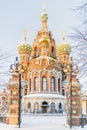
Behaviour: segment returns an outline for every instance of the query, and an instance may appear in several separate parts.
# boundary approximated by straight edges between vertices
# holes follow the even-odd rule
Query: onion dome
[[[71,51],[71,47],[67,42],[66,44],[63,38],[63,43],[59,44],[56,48],[57,53],[58,55],[67,54],[69,55]]]
[[[47,43],[51,42],[49,41],[51,40],[47,37],[49,36],[44,35],[40,38],[39,43],[41,43],[45,41]]]
[[[32,50],[31,46],[27,43],[26,39],[26,35],[24,38],[24,43],[22,43],[18,46],[18,50],[19,54],[25,53],[30,54]]]
[[[41,17],[41,21],[47,21],[48,19],[48,14],[47,14],[45,9],[44,9],[40,17]]]

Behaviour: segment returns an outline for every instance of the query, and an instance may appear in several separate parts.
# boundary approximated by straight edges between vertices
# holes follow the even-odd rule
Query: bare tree
[[[73,54],[75,58],[75,62],[78,64],[79,68],[79,78],[83,81],[85,87],[86,86],[87,88],[87,2],[84,3],[80,6],[75,9],[74,10],[76,14],[76,12],[78,13],[79,11],[80,15],[81,20],[80,18],[81,22],[81,24],[74,28],[73,29],[73,34],[72,32],[70,36],[69,36],[73,41],[72,46]]]
[[[9,69],[10,65],[13,61],[13,57],[15,57],[16,53],[17,52],[11,51],[7,52],[4,53],[2,51],[0,54],[0,89],[4,89],[6,87],[6,83],[7,83],[10,76]]]

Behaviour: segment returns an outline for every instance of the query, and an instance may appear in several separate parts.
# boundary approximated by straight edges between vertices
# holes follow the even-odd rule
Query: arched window
[[[64,97],[65,93],[64,88],[62,91],[62,94]]]
[[[60,79],[58,79],[58,92],[60,92]]]
[[[59,103],[59,109],[62,109],[62,105],[63,104]]]
[[[46,91],[46,77],[44,75],[42,78],[42,91]]]
[[[25,60],[25,54],[23,57],[23,60]]]
[[[27,109],[30,114],[31,111],[31,103],[29,102],[27,106]]]
[[[36,46],[34,50],[35,52],[35,57],[39,56],[38,55],[38,51]]]
[[[31,103],[28,103],[28,107],[30,110],[31,106]]]
[[[34,82],[34,90],[37,91],[38,89],[38,79],[39,78],[35,77]]]
[[[64,56],[64,61],[66,61],[66,56]]]
[[[55,78],[53,76],[51,79],[51,91],[54,92],[55,90]]]
[[[24,95],[27,95],[27,89],[24,90]]]
[[[52,47],[51,51],[52,57],[54,54],[54,47]]]

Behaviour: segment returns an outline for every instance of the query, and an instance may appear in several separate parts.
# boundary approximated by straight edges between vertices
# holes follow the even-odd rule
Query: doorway
[[[48,107],[49,107],[47,102],[45,101],[43,102],[42,103],[42,113],[47,113],[48,111]]]

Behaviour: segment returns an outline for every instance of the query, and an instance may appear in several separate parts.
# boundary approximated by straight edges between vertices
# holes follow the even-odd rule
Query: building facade
[[[28,81],[28,87],[26,91],[25,96],[23,96],[23,110],[27,112],[38,113],[50,113],[61,112],[65,111],[65,90],[63,87],[63,79],[60,64],[58,60],[57,54],[56,51],[56,46],[54,38],[52,36],[51,31],[48,30],[47,22],[48,18],[48,16],[45,10],[44,10],[41,15],[41,27],[40,29],[37,33],[33,43],[32,47],[29,46],[27,42],[26,35],[24,38],[24,43],[23,43],[18,46],[18,50],[20,59],[20,63],[23,64],[23,65],[25,69],[25,73],[23,74],[23,78]],[[68,55],[68,54],[69,53],[65,54]]]
[[[48,16],[45,9],[42,13],[41,16],[41,26],[34,39],[32,46],[29,45],[25,34],[23,43],[19,44],[18,49],[19,57],[20,61],[18,62],[23,65],[24,69],[24,73],[22,75],[22,79],[28,82],[27,83],[23,88],[22,86],[22,109],[24,112],[33,113],[61,113],[66,111],[66,91],[65,87],[67,83],[67,76],[65,72],[64,71],[65,66],[69,64],[70,58],[71,47],[70,46],[68,43],[65,43],[65,39],[63,36],[62,41],[63,42],[58,45],[56,45],[55,41],[52,35],[51,31],[48,30],[47,22],[48,18]],[[11,82],[9,82],[8,87],[10,83]],[[12,88],[11,86],[10,89]]]

